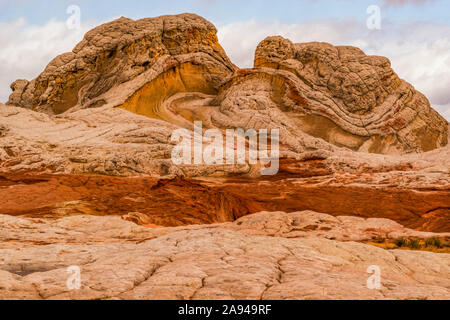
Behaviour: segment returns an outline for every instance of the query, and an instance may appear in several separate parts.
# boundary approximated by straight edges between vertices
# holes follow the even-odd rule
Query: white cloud
[[[57,55],[66,52],[71,51],[76,44],[82,40],[84,34],[94,26],[90,23],[82,24],[80,30],[73,29],[69,29],[65,22],[51,20],[42,26],[32,25],[28,24],[23,18],[10,22],[0,22],[0,41],[1,45],[0,56],[0,101],[6,102],[11,92],[9,87],[11,83],[17,79],[24,79],[31,80],[40,74],[48,63]]]
[[[415,5],[422,5],[428,2],[432,2],[436,0],[384,0],[384,4],[387,6],[402,6],[410,4]]]
[[[364,24],[350,21],[344,22],[329,21],[309,22],[295,24],[275,23],[268,23],[252,20],[221,26],[219,30],[219,36],[221,43],[233,62],[242,67],[252,67],[255,48],[265,37],[273,35],[281,35],[295,42],[323,41],[338,45],[353,45],[361,48],[368,54],[381,55],[389,58],[395,71],[404,79],[412,84],[429,98],[433,106],[450,121],[450,27],[430,23],[408,24],[397,26],[392,25],[387,21],[380,31],[369,31]]]

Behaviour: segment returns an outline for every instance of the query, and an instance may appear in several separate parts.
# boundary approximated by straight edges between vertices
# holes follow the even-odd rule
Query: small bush
[[[398,240],[394,240],[396,241],[394,242],[397,247],[405,247],[407,243],[408,242],[404,239],[396,239]]]
[[[426,239],[425,243],[427,247],[432,247],[443,248],[443,244],[441,240],[442,239],[436,238],[428,238],[430,239]]]
[[[400,247],[415,249],[419,249],[421,246],[420,241],[417,239],[409,239],[411,240],[403,239],[398,239],[394,242],[396,246],[402,248]]]
[[[421,247],[420,242],[418,239],[411,239],[410,241],[409,239],[408,247],[412,248],[413,249],[417,249]]]

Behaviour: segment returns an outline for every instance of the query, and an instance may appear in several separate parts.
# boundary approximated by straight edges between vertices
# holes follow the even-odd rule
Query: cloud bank
[[[42,26],[30,25],[24,19],[20,19],[10,22],[0,22],[0,41],[1,45],[0,54],[0,102],[6,102],[11,92],[9,85],[18,78],[30,80],[38,76],[44,69],[47,64],[56,56],[65,52],[71,51],[76,44],[81,41],[85,33],[93,27],[93,24],[82,24],[81,29],[77,30],[68,28],[65,22],[51,20]]]

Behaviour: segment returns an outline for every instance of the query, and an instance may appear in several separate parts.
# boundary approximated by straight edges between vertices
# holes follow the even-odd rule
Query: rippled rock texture
[[[431,108],[427,98],[394,73],[387,58],[366,55],[356,47],[337,47],[324,43],[294,44],[280,37],[269,37],[260,44],[255,53],[255,69],[240,70],[232,64],[217,41],[215,26],[202,18],[191,14],[135,20],[123,18],[100,26],[87,33],[84,39],[71,52],[56,57],[37,78],[31,81],[19,80],[12,84],[13,93],[8,104],[27,108],[51,114],[103,106],[118,107],[146,116],[184,126],[195,120],[202,120],[209,126],[223,129],[233,127],[260,129],[281,128],[281,141],[288,150],[296,152],[320,149],[334,149],[323,140],[335,146],[374,153],[395,154],[428,151],[447,145],[447,122]]]

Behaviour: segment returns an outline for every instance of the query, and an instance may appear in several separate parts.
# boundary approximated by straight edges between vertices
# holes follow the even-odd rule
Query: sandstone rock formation
[[[287,149],[296,153],[318,149],[333,150],[333,145],[371,153],[395,154],[428,151],[447,145],[447,122],[431,108],[427,99],[395,74],[387,58],[367,56],[360,50],[352,47],[337,47],[324,43],[292,44],[289,40],[278,37],[267,38],[256,48],[255,69],[238,70],[230,61],[218,43],[214,26],[202,18],[192,14],[137,20],[122,18],[93,29],[71,52],[57,56],[34,81],[18,80],[12,84],[13,93],[8,104],[28,108],[50,114],[58,114],[79,109],[105,107],[120,107],[130,111],[185,127],[194,120],[202,120],[209,126],[221,128],[267,129],[280,128],[281,141]]]
[[[138,20],[122,18],[91,30],[72,52],[56,57],[36,79],[14,81],[9,102],[0,109],[0,298],[149,299],[356,299],[450,299],[448,240],[450,229],[450,164],[449,123],[432,109],[426,98],[394,73],[387,58],[368,56],[356,48],[319,43],[294,44],[281,37],[269,37],[256,48],[254,68],[242,70],[233,65],[217,41],[215,26],[197,15],[187,14]],[[260,164],[174,165],[170,155],[175,144],[170,138],[175,129],[193,130],[193,121],[202,120],[204,129],[278,129],[280,133],[280,169],[275,176],[260,176]],[[382,289],[373,291],[365,287],[368,266],[379,265],[383,273]],[[82,290],[67,290],[67,266],[81,265],[83,281]],[[434,252],[403,251],[395,242],[411,241]],[[433,248],[425,246],[429,238],[440,244]]]
[[[134,21],[123,17],[117,20],[100,26],[87,33],[84,38],[71,52],[60,55],[53,60],[39,77],[30,82],[19,80],[13,83],[11,87],[14,91],[8,103],[52,114],[59,114],[76,106],[89,108],[120,103],[116,99],[126,99],[141,86],[154,80],[156,88],[148,90],[155,96],[145,97],[157,106],[158,99],[162,100],[177,92],[203,90],[207,93],[214,93],[223,78],[232,73],[236,68],[229,60],[217,40],[215,26],[200,17],[190,13],[176,16],[165,16]],[[114,96],[120,91],[119,97]]]
[[[269,37],[259,44],[255,56],[255,68],[269,68],[288,72],[295,75],[294,85],[287,97],[292,99],[289,104],[285,103],[285,108],[303,130],[311,135],[322,138],[334,144],[356,150],[374,153],[413,152],[428,151],[447,145],[447,122],[436,112],[430,108],[430,104],[424,95],[417,91],[408,83],[400,79],[391,68],[389,59],[383,57],[366,55],[358,48],[341,46],[335,47],[326,43],[307,43],[295,44],[281,37]]]
[[[337,218],[312,212],[292,213],[262,213],[246,217],[233,223],[177,228],[150,229],[137,226],[118,218],[83,216],[65,218],[54,221],[45,219],[24,219],[7,216],[0,216],[4,231],[0,236],[0,298],[31,299],[450,299],[450,254],[399,250],[390,251],[355,242],[375,237],[432,236],[415,232],[388,221],[373,219],[366,220],[348,217]],[[81,270],[81,289],[69,290],[66,284],[68,266],[79,266]],[[367,289],[368,267],[373,265],[381,267],[381,290]],[[315,230],[310,226],[322,219],[329,229]],[[342,241],[328,240],[324,236]]]

